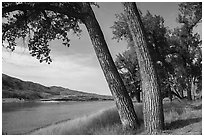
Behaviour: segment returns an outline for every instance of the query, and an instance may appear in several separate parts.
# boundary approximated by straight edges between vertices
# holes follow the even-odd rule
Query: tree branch
[[[66,7],[66,6],[62,8],[58,6],[53,5],[53,3],[49,3],[43,2],[45,3],[39,3],[34,5],[34,6],[26,4],[10,5],[12,6],[3,7],[2,10],[2,14],[4,14],[15,11],[23,11],[30,10],[28,11],[35,10],[42,10],[40,11],[46,10],[51,11],[62,14],[69,16],[67,17],[72,17],[80,19],[85,15],[82,13],[78,13],[73,10]]]
[[[2,10],[2,14],[4,14],[15,11],[20,10],[20,11],[24,11],[30,9],[34,8],[33,7],[29,5],[21,4],[17,5],[12,5],[7,7],[3,7]]]

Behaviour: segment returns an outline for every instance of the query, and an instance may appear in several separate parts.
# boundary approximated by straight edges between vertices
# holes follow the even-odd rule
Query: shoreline
[[[48,102],[46,103],[59,102],[84,102],[99,101],[113,101],[113,99],[96,99],[98,100],[94,99],[95,100],[89,99],[85,100],[77,99],[59,99],[61,98],[54,99],[50,98],[52,99],[42,99],[32,100],[28,100],[16,98],[2,98],[2,103],[17,103],[32,102],[40,102],[44,103]]]
[[[2,98],[2,103],[16,103],[14,102],[18,103],[22,102],[26,102],[27,100],[15,98]]]

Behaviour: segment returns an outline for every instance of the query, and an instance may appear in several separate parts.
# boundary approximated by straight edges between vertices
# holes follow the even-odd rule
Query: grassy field
[[[115,107],[107,110],[102,110],[97,113],[72,120],[52,125],[48,127],[42,128],[31,133],[32,134],[56,135],[124,135],[141,134],[145,134],[143,125],[139,130],[135,131],[126,131],[122,130],[122,128],[119,117]],[[189,134],[193,135],[198,134],[202,134],[202,102],[201,100],[193,102],[189,102],[174,100],[172,103],[166,102],[164,104],[165,128],[162,134]],[[143,122],[142,104],[135,104],[135,110],[139,119]]]

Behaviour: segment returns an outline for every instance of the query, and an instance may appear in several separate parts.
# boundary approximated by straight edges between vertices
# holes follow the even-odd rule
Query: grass
[[[141,134],[145,134],[145,132],[143,132],[143,126],[141,126],[139,130],[135,131],[126,130],[125,132],[122,128],[122,127],[117,110],[115,109],[117,108],[111,108],[106,110],[102,110],[97,113],[79,118],[75,119],[49,126],[45,128],[42,128],[31,133],[36,135],[40,134],[49,135],[124,135]],[[201,123],[202,119],[202,101],[195,102],[195,103],[190,105],[186,102],[183,102],[175,101],[171,103],[164,103],[165,128],[164,132],[161,134],[202,134],[202,127]],[[135,110],[139,119],[142,121],[143,120],[142,105],[143,104],[135,104]]]
[[[97,135],[106,134],[126,134],[126,131],[123,131],[122,128],[119,116],[117,111],[116,108],[110,108],[106,110],[102,110],[94,114],[71,120],[57,124],[52,125],[48,127],[42,128],[38,130],[31,133],[31,134],[40,135],[38,134],[51,135],[64,135],[68,134],[71,135],[88,135],[93,134]],[[134,107],[136,108],[137,116],[141,119],[143,119],[142,108],[142,104],[138,104]]]
[[[100,112],[87,116],[86,116],[65,122],[55,125],[49,126],[49,127],[38,130],[37,131],[32,133],[33,134],[50,134],[57,135],[59,134],[64,135],[68,134],[73,135],[92,134],[93,134],[96,132],[97,135],[97,129],[105,129],[106,127],[110,127],[117,124],[120,125],[120,120],[117,112],[115,108],[111,108],[111,109],[99,111]]]
[[[191,104],[187,103],[180,102],[179,104],[178,102],[171,105],[174,106],[167,109],[165,106],[167,112],[163,113],[165,114],[165,129],[164,134],[186,134],[194,134],[192,135],[198,134],[202,134],[202,101],[200,100],[201,101],[191,102]]]

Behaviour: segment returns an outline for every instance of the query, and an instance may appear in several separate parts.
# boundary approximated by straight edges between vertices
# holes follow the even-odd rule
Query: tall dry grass
[[[61,123],[52,125],[48,127],[44,128],[42,128],[36,131],[31,133],[31,134],[40,135],[38,134],[45,135],[128,135],[135,134],[139,133],[142,134],[143,127],[140,128],[139,131],[124,131],[122,128],[119,116],[117,111],[115,107],[104,110],[102,110],[98,112],[91,115],[71,120]],[[193,111],[192,106],[191,106],[185,102],[181,102],[175,101],[173,102],[165,102],[163,106],[164,108],[164,112],[165,122],[167,130],[173,130],[172,127],[179,127],[181,126],[181,122],[186,122],[186,119],[196,117],[197,110]],[[134,107],[137,115],[140,121],[143,121],[142,103],[138,104],[134,103]],[[195,108],[200,108],[200,106]]]
[[[115,107],[104,110],[102,110],[96,113],[90,115],[75,119],[65,122],[49,126],[44,128],[38,129],[38,130],[31,133],[31,134],[36,135],[68,135],[66,134],[73,135],[80,135],[99,134],[124,134],[124,132],[122,129],[120,120],[119,115]],[[139,119],[142,120],[143,118],[142,108],[142,104],[136,104],[135,106],[135,110]]]

